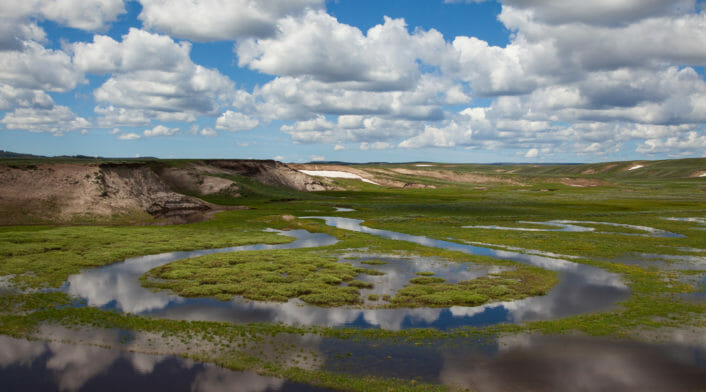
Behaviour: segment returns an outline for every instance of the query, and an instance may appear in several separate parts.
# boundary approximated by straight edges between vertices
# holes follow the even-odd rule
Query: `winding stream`
[[[491,225],[486,226],[480,225],[462,226],[462,228],[493,229],[515,231],[538,232],[554,231],[563,232],[593,232],[601,234],[616,234],[632,236],[639,236],[662,237],[679,238],[684,237],[683,235],[651,227],[625,224],[608,222],[566,220],[553,220],[544,222],[528,221],[517,221],[521,224],[528,224],[548,226],[553,228],[540,228],[514,227]],[[586,225],[600,225],[631,229],[644,232],[645,233],[602,232]]]
[[[274,231],[296,239],[292,243],[272,245],[263,244],[186,252],[175,252],[132,258],[125,261],[70,276],[64,289],[70,294],[86,298],[89,306],[120,310],[124,312],[176,319],[226,321],[239,323],[260,322],[278,322],[303,325],[372,327],[396,330],[415,327],[446,329],[467,325],[480,326],[498,323],[550,319],[603,310],[628,297],[629,290],[618,275],[597,268],[543,255],[524,254],[518,251],[500,250],[365,227],[360,220],[336,217],[305,217],[301,219],[323,219],[327,225],[346,230],[356,231],[394,240],[408,241],[426,246],[486,256],[529,264],[560,272],[560,281],[547,295],[474,307],[395,309],[367,309],[350,307],[324,308],[308,305],[297,299],[284,303],[257,302],[241,299],[225,302],[209,298],[185,298],[171,293],[151,291],[140,286],[139,277],[151,269],[177,260],[210,254],[254,250],[292,249],[329,246],[338,242],[335,238],[325,234],[308,232],[304,230]],[[395,273],[394,269],[384,272],[388,275]]]

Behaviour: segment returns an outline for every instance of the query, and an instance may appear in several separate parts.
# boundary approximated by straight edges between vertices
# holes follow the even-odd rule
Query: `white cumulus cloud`
[[[648,154],[667,153],[673,156],[694,155],[706,157],[706,135],[695,131],[691,131],[683,134],[670,137],[650,139],[645,140],[642,144],[638,145],[636,151]]]
[[[144,130],[142,134],[146,137],[167,136],[173,136],[179,132],[179,128],[170,128],[163,125],[158,125],[154,127],[155,128]]]
[[[135,133],[125,133],[117,136],[118,139],[121,140],[136,140],[141,138],[141,136],[139,134]]]
[[[80,29],[92,31],[105,28],[109,23],[115,21],[119,15],[125,12],[124,0],[9,0],[0,2],[0,15],[6,18],[25,19],[32,17],[51,20],[64,25]]]
[[[213,137],[218,136],[218,132],[210,128],[204,128],[200,130],[199,134],[203,136],[209,137]]]
[[[253,129],[259,124],[259,120],[257,118],[253,118],[245,114],[228,110],[221,115],[216,121],[216,129],[231,131],[245,131]]]
[[[268,36],[275,33],[277,20],[287,15],[300,12],[307,8],[317,8],[323,5],[323,0],[203,0],[199,1],[187,0],[139,0],[143,8],[139,16],[146,28],[163,32],[178,37],[199,41],[232,40],[238,38],[252,36]]]
[[[524,155],[525,158],[536,158],[539,154],[539,150],[536,148],[532,148],[528,150]]]
[[[18,108],[13,111],[6,114],[0,121],[7,129],[22,130],[26,130],[32,132],[46,132],[59,135],[72,131],[80,131],[92,125],[85,119],[76,115],[70,108],[56,105],[49,109],[25,108]]]
[[[75,69],[70,56],[66,53],[60,50],[47,49],[37,42],[29,41],[24,43],[22,51],[0,51],[0,82],[18,88],[50,91],[57,92],[65,92],[75,88],[77,84],[83,80],[83,74]]]
[[[282,19],[278,24],[278,34],[270,38],[249,39],[239,42],[236,49],[240,65],[269,74],[293,76],[308,76],[323,82],[355,82],[357,88],[380,89],[406,89],[414,85],[420,74],[416,61],[422,54],[417,49],[424,40],[427,33],[409,34],[403,19],[395,19],[385,18],[384,23],[374,26],[365,34],[356,27],[341,23],[333,17],[323,11],[308,11],[302,16],[292,16]]]
[[[189,55],[191,47],[189,43],[177,43],[172,38],[133,28],[123,37],[122,42],[118,42],[107,36],[94,36],[93,43],[76,43],[73,48],[75,55],[74,61],[78,67],[86,72],[101,74],[108,73],[112,75],[94,93],[96,100],[119,110],[138,111],[142,117],[164,121],[194,121],[197,115],[214,115],[221,104],[230,100],[234,87],[233,82],[216,70],[206,68],[192,62]]]

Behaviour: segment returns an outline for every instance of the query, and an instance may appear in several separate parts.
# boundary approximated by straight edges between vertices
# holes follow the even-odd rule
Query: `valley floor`
[[[0,380],[6,386],[36,385],[36,389],[91,390],[110,380],[137,385],[151,377],[168,378],[172,368],[188,369],[181,384],[192,390],[216,390],[237,384],[249,390],[557,390],[703,390],[706,371],[706,182],[699,175],[706,166],[706,159],[557,166],[427,165],[357,165],[352,168],[310,166],[303,171],[349,170],[368,183],[352,176],[301,181],[328,189],[315,192],[263,183],[242,173],[218,172],[220,190],[175,192],[174,179],[165,190],[226,210],[206,221],[177,225],[144,225],[154,219],[148,215],[115,219],[43,221],[0,228]],[[142,173],[161,188],[167,181]],[[19,211],[12,222],[23,222]]]

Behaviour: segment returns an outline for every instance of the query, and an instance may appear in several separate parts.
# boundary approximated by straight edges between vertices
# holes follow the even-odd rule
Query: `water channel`
[[[589,391],[698,390],[706,377],[706,338],[697,331],[676,330],[660,338],[660,344],[619,341],[594,337],[517,335],[479,338],[460,338],[438,345],[431,345],[379,340],[354,340],[306,336],[292,336],[297,346],[316,352],[322,359],[319,369],[345,373],[411,379],[482,391],[539,391],[567,389]],[[137,257],[70,277],[64,290],[87,299],[88,305],[134,313],[179,319],[224,320],[235,322],[267,321],[309,325],[352,326],[397,329],[416,327],[452,328],[459,326],[546,319],[606,309],[630,294],[618,275],[603,270],[569,261],[564,256],[517,249],[491,249],[488,244],[464,244],[366,227],[361,220],[336,217],[307,217],[302,219],[319,219],[331,226],[396,240],[530,264],[560,272],[561,282],[545,296],[475,307],[455,307],[440,309],[409,309],[319,308],[293,300],[286,303],[267,303],[239,300],[223,302],[212,299],[184,298],[164,292],[153,292],[140,286],[139,277],[151,268],[185,258],[220,252],[323,247],[335,244],[337,240],[329,235],[298,230],[276,232],[295,240],[286,244],[269,245],[265,244]],[[312,391],[321,389],[247,372],[236,372],[171,356],[158,356],[105,349],[93,346],[19,340],[0,335],[0,386],[9,391],[29,390],[102,391],[118,385],[120,389],[153,390],[157,387],[167,390],[218,391],[236,387],[244,391]],[[399,255],[378,255],[352,250],[340,255],[340,261],[364,267],[372,260],[377,261],[373,267],[386,275],[370,277],[377,280],[375,290],[396,290],[419,271],[431,271],[451,282],[470,279],[497,271],[489,267],[465,263],[455,263],[430,257],[413,258]],[[100,331],[107,335],[92,338],[119,347],[123,344],[116,331]],[[46,336],[72,341],[77,339],[51,331]]]
[[[329,246],[337,242],[336,238],[320,233],[310,233],[304,230],[275,231],[296,240],[286,244],[269,245],[265,244],[185,252],[175,252],[132,258],[125,261],[71,276],[64,288],[70,294],[85,298],[89,306],[173,319],[227,321],[239,323],[262,322],[279,322],[298,325],[349,326],[395,330],[418,327],[429,327],[443,330],[463,326],[484,326],[499,323],[550,319],[603,310],[628,297],[629,290],[618,275],[601,269],[557,258],[506,250],[501,250],[370,228],[362,225],[362,220],[337,217],[305,217],[301,219],[322,219],[327,225],[396,240],[406,241],[428,246],[526,263],[559,272],[561,280],[547,295],[474,307],[375,309],[355,307],[324,308],[308,305],[296,299],[283,303],[258,302],[241,299],[226,302],[208,298],[185,298],[166,292],[154,292],[142,287],[138,278],[152,268],[178,260],[207,254],[253,250],[292,249]],[[405,282],[415,270],[430,270],[444,277],[456,276],[477,277],[496,271],[480,269],[476,266],[410,259],[396,260],[388,259],[388,264],[377,269],[387,273],[381,277],[375,277],[377,286],[385,290],[385,281]]]
[[[592,221],[562,220],[552,220],[543,222],[529,221],[517,221],[521,224],[529,224],[553,227],[551,228],[519,227],[514,227],[491,225],[479,225],[461,226],[464,228],[489,229],[535,232],[555,231],[562,232],[595,232],[601,234],[617,234],[624,235],[677,238],[684,237],[683,235],[663,230],[645,226],[633,225],[617,223]],[[591,227],[591,225],[608,226],[620,228],[624,228],[641,232],[643,233],[605,232],[597,231],[595,227]]]

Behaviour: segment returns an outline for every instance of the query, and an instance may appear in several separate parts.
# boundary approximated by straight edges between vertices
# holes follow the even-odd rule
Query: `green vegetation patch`
[[[380,276],[385,275],[385,272],[383,272],[378,270],[363,268],[359,268],[358,271],[361,274],[372,276]]]
[[[558,273],[531,266],[519,266],[517,269],[454,284],[444,283],[444,279],[436,277],[421,276],[409,280],[412,284],[400,289],[391,301],[393,306],[400,307],[443,307],[456,305],[461,306],[477,306],[487,302],[514,300],[532,296],[545,295],[558,281]]]
[[[271,250],[267,251],[252,251],[210,255],[179,261],[153,269],[141,278],[143,285],[155,289],[170,290],[184,297],[215,297],[226,301],[237,295],[251,300],[284,302],[295,297],[314,305],[330,307],[357,304],[361,302],[359,288],[370,288],[373,284],[352,279],[359,275],[359,269],[347,263],[337,261],[336,257],[326,256],[320,252],[300,250]],[[349,282],[343,286],[341,282]]]
[[[387,261],[379,260],[365,260],[361,261],[361,264],[370,265],[384,265],[388,263]]]
[[[15,275],[11,282],[22,287],[58,287],[72,274],[78,273],[84,269],[101,266],[131,257],[168,252],[210,248],[219,248],[260,243],[274,244],[292,242],[292,238],[261,230],[277,225],[256,222],[252,223],[239,218],[238,227],[234,228],[236,218],[254,214],[245,211],[220,216],[209,222],[195,224],[174,226],[112,227],[58,227],[36,226],[6,227],[0,228],[0,275]]]
[[[355,280],[348,282],[348,286],[355,287],[363,289],[372,289],[374,285],[372,284],[374,283],[358,280]]]
[[[445,279],[439,277],[425,276],[421,276],[414,278],[410,279],[410,283],[417,285],[425,285],[441,283],[445,282]]]

